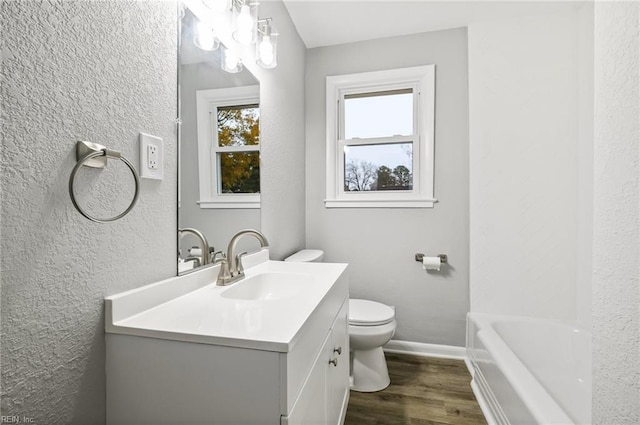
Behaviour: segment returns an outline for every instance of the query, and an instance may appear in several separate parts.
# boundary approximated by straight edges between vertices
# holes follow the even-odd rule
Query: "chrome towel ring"
[[[109,150],[104,146],[94,143],[82,141],[78,141],[76,145],[76,154],[77,162],[71,173],[69,181],[69,191],[72,202],[74,206],[83,216],[92,221],[99,223],[106,223],[115,221],[123,217],[131,211],[138,200],[139,194],[140,184],[137,172],[131,162],[122,156],[120,152]],[[135,191],[133,199],[129,206],[121,213],[113,217],[107,218],[101,218],[93,217],[80,206],[76,199],[76,195],[74,186],[78,170],[84,166],[96,168],[102,168],[106,167],[108,159],[118,159],[125,163],[131,171],[133,175],[135,183]]]

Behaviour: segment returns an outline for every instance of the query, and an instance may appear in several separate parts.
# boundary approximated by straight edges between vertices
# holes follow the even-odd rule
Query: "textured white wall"
[[[590,96],[589,25],[581,24],[591,16],[576,9],[541,17],[474,23],[469,27],[469,59],[470,125],[471,311],[544,317],[574,320],[581,314],[587,322],[589,297],[579,295],[590,292],[590,281],[578,281],[590,269],[589,250],[584,250],[590,226]]]
[[[636,424],[640,423],[640,153],[640,4],[633,2],[599,3],[595,4],[595,106],[594,177],[593,312],[593,424]]]
[[[176,223],[176,143],[174,122],[176,115],[176,6],[173,1],[93,1],[2,1],[3,54],[2,73],[2,224],[2,287],[2,415],[27,415],[37,424],[104,424],[105,404],[103,297],[175,275]],[[128,216],[112,224],[94,224],[74,210],[68,194],[68,179],[75,160],[75,143],[78,138],[101,143],[122,153],[138,167],[138,132],[142,131],[161,136],[165,144],[165,181],[142,181],[139,202]],[[78,184],[83,203],[96,213],[109,214],[127,205],[132,193],[132,178],[124,164],[110,161],[107,170],[82,170]]]
[[[307,92],[307,247],[324,249],[327,261],[350,263],[350,297],[371,299],[395,306],[398,326],[394,339],[462,346],[465,341],[465,316],[469,307],[468,280],[468,161],[467,32],[464,28],[311,49],[308,51],[306,88]],[[439,202],[431,209],[326,209],[323,202],[325,195],[325,90],[326,76],[415,66],[436,64],[436,136],[435,195]],[[416,252],[449,255],[450,265],[440,273],[426,273],[414,259]]]

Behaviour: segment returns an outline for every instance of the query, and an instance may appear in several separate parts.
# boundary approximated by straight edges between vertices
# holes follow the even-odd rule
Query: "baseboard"
[[[461,360],[466,360],[466,348],[462,347],[423,343],[406,341],[392,340],[383,347],[385,352],[403,354],[407,354],[421,356],[443,358]]]

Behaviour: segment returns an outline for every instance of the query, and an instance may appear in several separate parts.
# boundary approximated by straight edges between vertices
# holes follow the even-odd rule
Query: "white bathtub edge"
[[[475,379],[473,379],[470,384],[475,397],[482,412],[488,425],[499,425],[495,418],[491,409],[488,403],[485,398],[483,393]]]
[[[475,370],[473,366],[473,364],[471,360],[468,356],[465,356],[464,361],[469,373],[471,376],[472,380],[474,379],[475,375]]]
[[[435,344],[421,343],[408,341],[392,340],[383,347],[384,351],[389,353],[404,354],[428,357],[445,358],[445,359],[466,360],[466,347],[451,346]]]
[[[495,325],[505,323],[540,323],[556,326],[566,326],[566,322],[544,319],[510,316],[489,315],[481,313],[472,313],[467,316],[467,343],[469,360],[474,370],[474,378],[471,386],[485,416],[491,416],[497,425],[513,423],[558,424],[574,424],[561,404],[562,400],[557,401],[545,386],[521,359],[497,331]]]
[[[496,399],[481,371],[472,366],[471,366],[474,370],[473,378],[470,384],[475,397],[487,422],[488,425],[510,425],[510,423],[503,411],[500,405]]]

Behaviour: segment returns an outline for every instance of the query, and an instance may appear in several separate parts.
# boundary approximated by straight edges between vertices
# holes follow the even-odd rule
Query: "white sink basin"
[[[289,352],[302,327],[325,298],[336,296],[333,288],[339,288],[339,294],[347,294],[346,264],[316,263],[297,263],[268,260],[268,249],[244,257],[246,277],[228,286],[219,286],[215,284],[221,266],[204,267],[190,273],[107,297],[105,301],[105,329],[107,333],[129,335],[194,343],[218,345],[276,352]]]
[[[236,283],[231,287],[221,293],[221,297],[229,299],[262,301],[277,300],[292,297],[301,293],[305,287],[305,285],[309,285],[312,279],[310,275],[295,273],[281,273],[271,272],[269,273],[263,273],[248,277]]]

